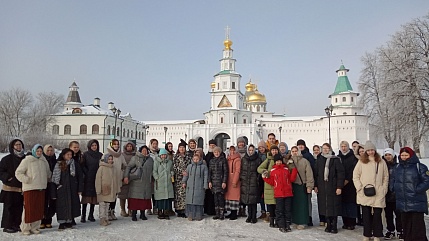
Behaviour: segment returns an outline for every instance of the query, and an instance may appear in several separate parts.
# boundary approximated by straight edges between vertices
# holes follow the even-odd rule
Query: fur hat
[[[400,153],[405,152],[409,154],[410,154],[411,157],[415,155],[415,152],[409,147],[404,147],[400,149]]]
[[[159,155],[160,156],[164,154],[167,155],[168,154],[166,149],[164,148],[160,148]]]
[[[390,154],[393,156],[395,156],[394,150],[390,148],[386,148],[383,152],[383,155]]]
[[[209,145],[212,144],[216,145],[217,144],[215,140],[214,141],[213,139],[209,141]]]
[[[278,154],[274,155],[274,161],[281,160],[283,161],[283,159],[282,155]]]
[[[367,141],[364,146],[365,151],[372,150],[376,150],[376,146],[370,141]]]
[[[265,147],[263,148],[267,149],[267,146],[266,141],[265,143],[262,139],[258,144],[258,148],[261,147]]]
[[[300,139],[297,141],[297,146],[302,145],[304,145],[306,148],[306,144],[304,140]]]
[[[246,142],[244,138],[242,137],[238,137],[237,140],[237,144],[241,142],[243,142],[245,145]]]

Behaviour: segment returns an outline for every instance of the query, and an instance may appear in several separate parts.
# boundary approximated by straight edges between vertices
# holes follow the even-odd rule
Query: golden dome
[[[245,87],[247,92],[251,92],[255,91],[256,87],[256,84],[255,84],[250,81],[245,85]]]
[[[211,87],[213,90],[216,86],[216,83],[214,82],[211,83]]]
[[[230,39],[226,39],[224,42],[225,50],[228,50],[233,49],[231,47],[233,43]]]
[[[266,99],[265,95],[261,94],[257,89],[254,93],[248,96],[247,101],[249,103],[253,103],[257,102],[259,103],[261,102],[266,103]]]

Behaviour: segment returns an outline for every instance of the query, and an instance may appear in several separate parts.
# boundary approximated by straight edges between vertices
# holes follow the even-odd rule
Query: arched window
[[[130,136],[130,130],[127,130],[127,138],[131,137]]]
[[[99,125],[95,124],[92,126],[92,134],[99,134]]]
[[[52,134],[54,135],[58,135],[59,133],[59,126],[58,125],[54,125],[52,128]]]
[[[71,126],[69,125],[65,125],[64,128],[64,135],[71,135]]]
[[[141,139],[141,132],[138,132],[138,139]]]
[[[85,125],[81,125],[80,128],[80,134],[87,134],[87,126]]]
[[[131,129],[131,133],[130,134],[132,139],[133,137],[133,131]],[[136,136],[135,138],[137,139]]]
[[[117,127],[116,136],[120,136],[120,131],[119,127]]]
[[[123,137],[125,137],[126,131],[124,127],[122,134]]]
[[[109,128],[111,128],[109,124],[107,127],[107,135],[111,135],[111,129]]]
[[[344,102],[346,102],[346,97],[343,97],[342,100]]]

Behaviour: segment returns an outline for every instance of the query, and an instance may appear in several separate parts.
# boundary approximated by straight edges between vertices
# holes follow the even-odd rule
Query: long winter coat
[[[252,156],[247,153],[242,159],[241,162],[240,181],[241,185],[240,190],[240,199],[243,204],[257,204],[261,196],[259,185],[259,175],[257,169],[261,163],[261,160],[257,152],[254,152]]]
[[[240,191],[241,185],[240,181],[241,161],[241,157],[239,153],[236,152],[232,155],[230,154],[227,159],[228,163],[228,175],[227,186],[227,190],[225,194],[225,198],[226,200],[230,200],[239,201],[240,199]]]
[[[348,182],[348,184],[343,187],[341,196],[342,200],[342,202],[347,203],[356,203],[356,189],[353,182],[353,171],[358,161],[358,160],[354,154],[354,152],[350,149],[348,153],[345,155],[340,151],[341,152],[337,155],[341,160],[344,167],[345,174],[345,178]]]
[[[186,171],[187,167],[191,162],[193,157],[189,156],[185,151],[185,156],[181,156],[178,152],[178,154],[174,155],[173,160],[174,180],[175,178],[174,187],[175,195],[175,199],[174,206],[176,210],[185,210],[186,206],[186,190],[182,186],[183,172]]]
[[[222,183],[227,183],[228,179],[228,165],[227,161],[225,157],[221,155],[210,160],[209,171],[209,180],[212,184],[212,188],[211,189],[212,193],[225,193],[225,189],[222,189]]]
[[[57,220],[70,220],[76,217],[80,216],[80,202],[78,192],[83,192],[83,174],[79,164],[75,163],[75,176],[70,175],[70,165],[68,165],[66,170],[61,172],[60,185],[58,185],[56,192],[56,206]],[[58,163],[55,165],[59,165]]]
[[[324,215],[329,217],[336,216],[340,216],[342,211],[342,195],[336,195],[336,189],[342,189],[344,185],[345,173],[344,167],[342,162],[340,158],[336,156],[331,156],[329,164],[329,172],[328,181],[324,181],[324,175],[327,158],[320,154],[316,162],[315,171],[315,185],[318,189],[317,197],[319,214]]]
[[[174,193],[172,179],[173,174],[174,176],[172,161],[168,159],[164,160],[157,156],[154,162],[153,171],[152,175],[155,180],[154,191],[155,200],[161,200],[174,198]]]
[[[0,164],[0,179],[3,183],[3,190],[5,189],[5,185],[12,188],[12,189],[21,190],[22,186],[22,183],[16,178],[15,173],[16,170],[25,156],[20,157],[14,154],[14,144],[19,140],[17,139],[14,140],[9,143],[9,154],[1,159]],[[24,146],[21,147],[24,148]]]
[[[125,162],[125,167],[129,164],[133,156],[135,156],[136,152],[136,147],[134,143],[130,141],[128,141],[123,147],[122,155],[123,155]],[[121,190],[119,194],[118,192],[118,198],[123,199],[127,199],[129,195],[129,184],[122,183]],[[131,146],[133,147],[131,152],[126,151],[126,146],[129,144],[133,145]],[[124,170],[125,170],[124,166],[123,169]]]
[[[208,187],[208,167],[204,164],[203,160],[196,162],[198,163],[193,162],[187,166],[186,170],[188,175],[184,176],[181,183],[186,185],[186,204],[191,205],[204,205],[205,191]]]
[[[426,192],[429,188],[429,174],[427,166],[421,163],[415,154],[407,160],[399,160],[399,164],[394,168],[394,172],[392,182],[390,186],[396,194],[396,208],[402,212],[422,212],[428,214],[428,208]]]
[[[82,196],[89,197],[93,197],[97,196],[95,188],[95,180],[100,161],[102,157],[102,153],[100,152],[99,151],[99,143],[98,141],[94,139],[89,141],[87,146],[88,150],[83,155],[82,160],[81,167],[84,177],[84,189],[82,195]],[[96,143],[98,147],[96,151],[91,151],[91,144]]]
[[[314,171],[315,166],[315,162],[316,162],[314,157],[310,152],[308,148],[309,147],[305,147],[305,149],[301,151],[301,155],[309,162],[313,171]]]
[[[109,164],[102,161],[100,162],[99,163],[99,168],[96,174],[96,180],[95,184],[97,196],[97,201],[100,202],[114,202],[116,199],[116,195],[115,190],[117,190],[117,182],[114,180],[113,175],[114,175],[113,164]]]
[[[386,206],[385,197],[388,187],[389,176],[387,166],[383,160],[379,161],[378,174],[376,174],[377,164],[374,160],[370,160],[368,163],[364,163],[361,161],[358,162],[354,170],[353,175],[353,181],[357,191],[357,204],[364,206],[368,206],[372,207],[383,208]],[[364,187],[369,184],[375,185],[376,195],[374,196],[368,197],[364,195]]]
[[[259,174],[261,174],[266,171],[268,172],[268,178],[271,170],[275,163],[274,159],[271,153],[269,153],[271,152],[267,153],[267,157],[259,166],[257,170]],[[275,204],[274,193],[274,191],[273,186],[272,186],[265,182],[264,185],[264,200],[265,204]]]
[[[142,174],[141,179],[130,180],[129,185],[129,198],[142,199],[151,199],[153,191],[153,180],[152,176],[154,161],[151,156],[144,156],[138,151],[135,156],[131,159],[125,171],[125,177],[129,178],[131,170],[136,167],[142,168]]]
[[[51,172],[48,164],[46,160],[43,155],[39,159],[31,155],[27,155],[22,161],[16,170],[15,174],[17,179],[22,183],[22,189],[25,193],[25,191],[38,190],[42,190],[47,188],[47,183],[51,176]]]
[[[115,194],[119,193],[121,190],[122,183],[123,177],[123,172],[125,169],[127,165],[125,159],[120,150],[116,152],[110,147],[108,147],[107,150],[109,154],[113,156],[113,162],[114,160],[113,166],[114,168],[113,173],[113,177],[117,183],[118,184],[114,186],[118,188],[115,191],[114,189]]]

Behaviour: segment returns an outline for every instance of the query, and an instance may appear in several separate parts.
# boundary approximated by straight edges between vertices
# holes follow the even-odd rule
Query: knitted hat
[[[186,148],[187,144],[183,139],[180,139],[180,144],[179,142],[178,147],[181,147],[182,146]]]
[[[238,137],[237,140],[237,144],[241,142],[243,142],[245,145],[246,142],[244,138],[242,137]]]
[[[400,149],[400,153],[405,152],[409,154],[410,154],[411,157],[415,155],[415,152],[409,147],[404,147]]]
[[[376,150],[376,146],[370,141],[367,141],[364,146],[365,151],[372,150]]]
[[[274,155],[274,161],[280,160],[283,161],[283,159],[282,155],[278,154]]]
[[[306,144],[304,140],[301,139],[297,141],[297,146],[302,145],[306,146]]]
[[[263,148],[267,149],[267,145],[263,140],[259,142],[258,144],[258,148],[261,147],[265,147]]]
[[[159,155],[160,156],[164,154],[167,155],[168,154],[166,149],[164,148],[160,148]]]
[[[394,150],[390,148],[386,148],[383,152],[383,155],[390,154],[393,156],[395,156]]]
[[[216,145],[216,141],[212,139],[212,140],[209,141],[209,145],[212,144]]]

